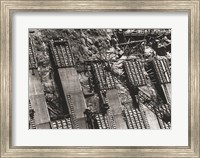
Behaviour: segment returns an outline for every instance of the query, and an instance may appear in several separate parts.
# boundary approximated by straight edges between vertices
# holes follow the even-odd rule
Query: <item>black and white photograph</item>
[[[67,28],[58,29],[54,28],[50,29],[42,28],[29,28],[28,33],[28,52],[29,61],[28,76],[29,80],[28,87],[29,99],[27,99],[29,119],[29,129],[139,129],[143,130],[148,129],[153,129],[155,130],[172,128],[171,121],[171,85],[171,40],[172,28],[104,28],[100,29],[90,28],[79,29]]]

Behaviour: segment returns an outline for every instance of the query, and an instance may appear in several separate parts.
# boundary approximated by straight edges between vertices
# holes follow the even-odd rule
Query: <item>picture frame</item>
[[[70,1],[66,0],[62,1],[52,1],[14,0],[16,1],[8,0],[1,0],[1,51],[0,64],[1,62],[0,76],[1,80],[0,85],[0,105],[1,109],[0,113],[0,126],[1,157],[81,157],[188,157],[192,158],[200,156],[199,149],[199,133],[200,129],[199,122],[199,69],[200,61],[199,44],[200,46],[199,37],[199,0],[177,1],[174,0],[170,1],[166,0],[160,1],[152,1],[148,0],[140,1],[130,0],[100,1],[96,0],[88,1]],[[141,12],[139,11],[149,12],[153,11],[158,12],[185,11],[189,14],[188,27],[189,32],[188,35],[189,55],[188,66],[188,77],[189,81],[188,84],[189,88],[188,95],[189,100],[188,107],[188,120],[189,124],[188,139],[188,146],[178,146],[174,147],[166,146],[147,146],[143,147],[139,146],[135,147],[131,146],[75,146],[66,147],[54,146],[24,146],[18,147],[12,146],[12,69],[12,25],[12,14],[19,11],[24,12],[34,12],[38,11],[43,12],[49,12],[54,11],[58,12],[77,11],[86,11],[95,12],[114,11],[121,12],[132,11]]]

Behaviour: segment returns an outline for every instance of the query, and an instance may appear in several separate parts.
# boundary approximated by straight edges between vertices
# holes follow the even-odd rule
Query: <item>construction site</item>
[[[158,29],[146,29],[134,28],[132,29],[29,29],[28,37],[29,39],[29,100],[27,101],[29,113],[29,129],[158,129],[171,129],[171,46],[171,29],[166,28]]]

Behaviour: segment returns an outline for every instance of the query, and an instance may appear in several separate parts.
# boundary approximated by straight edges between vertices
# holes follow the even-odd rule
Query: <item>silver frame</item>
[[[0,140],[1,157],[5,158],[12,157],[88,157],[188,157],[192,158],[200,156],[199,151],[200,146],[199,135],[200,128],[199,123],[199,79],[200,75],[199,70],[200,65],[199,40],[199,4],[200,0],[189,0],[185,1],[175,0],[153,0],[155,1],[145,0],[140,1],[134,0],[110,0],[106,1],[94,0],[90,0],[75,1],[65,0],[49,1],[45,0],[41,1],[36,0],[0,0],[1,4],[1,34],[0,73]],[[52,147],[45,146],[41,147],[15,147],[11,145],[12,135],[11,136],[12,128],[12,74],[12,49],[11,45],[12,37],[12,13],[21,11],[19,12],[40,11],[44,12],[59,11],[89,11],[93,12],[114,11],[124,12],[129,11],[154,11],[158,12],[185,11],[189,13],[189,21],[188,25],[189,31],[188,37],[189,51],[188,67],[189,72],[188,76],[189,80],[188,87],[189,85],[189,104],[188,102],[189,110],[188,112],[189,116],[189,133],[188,137],[189,141],[189,145],[185,147],[178,146],[172,147],[167,146],[165,147],[153,147],[149,146],[143,147],[134,147],[130,146],[124,147],[116,146],[118,147],[92,147],[94,146],[86,147],[60,147],[56,146]]]

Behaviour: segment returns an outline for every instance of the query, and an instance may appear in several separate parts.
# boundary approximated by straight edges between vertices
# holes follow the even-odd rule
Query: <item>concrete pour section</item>
[[[62,86],[65,96],[65,97],[67,100],[66,96],[69,95],[71,96],[71,99],[74,107],[74,111],[76,115],[77,120],[80,128],[86,128],[86,124],[84,120],[84,112],[86,108],[86,104],[81,87],[80,80],[79,82],[79,77],[77,72],[76,69],[71,67],[72,68],[59,68],[58,71],[60,78]]]
[[[40,126],[42,126],[42,124],[46,124],[45,127],[46,128],[50,128],[49,124],[50,120],[50,119],[47,107],[46,101],[43,90],[43,87],[40,81],[40,79],[37,71],[35,71],[35,76],[34,74],[33,76],[31,71],[29,71],[29,98],[31,102],[31,105],[35,112],[34,115],[35,115],[34,117],[36,128]]]
[[[117,89],[113,89],[111,90],[107,90],[106,96],[107,96],[109,103],[109,105],[114,116],[114,117],[116,124],[116,128],[119,129],[127,129],[127,127],[125,121],[123,120],[122,113],[122,108],[119,98]]]
[[[160,129],[160,128],[157,117],[154,113],[145,106],[141,104],[140,103],[140,107],[141,105],[146,115],[146,117],[150,127],[150,129]]]
[[[169,104],[171,105],[171,84],[165,84],[161,85],[162,88],[165,96],[168,103]]]

